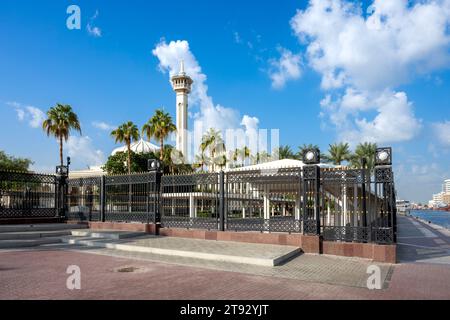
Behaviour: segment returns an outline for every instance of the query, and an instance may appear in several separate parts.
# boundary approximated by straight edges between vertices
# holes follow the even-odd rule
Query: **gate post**
[[[361,184],[362,190],[362,207],[363,223],[363,227],[367,227],[367,211],[366,192],[366,174],[365,170],[367,161],[366,158],[362,158],[361,161],[361,168],[362,186]]]
[[[397,235],[396,234],[397,230],[396,221],[396,209],[394,185],[394,176],[392,168],[392,148],[377,148],[375,156],[375,180],[376,190],[378,185],[382,185],[383,195],[383,208],[385,212],[387,212],[387,229],[391,228],[392,232],[388,234],[380,232],[382,230],[376,230],[375,241],[380,242],[396,242]],[[378,217],[382,212],[377,212]],[[384,224],[382,227],[386,228]],[[378,194],[376,194],[377,198]]]
[[[161,197],[161,185],[162,175],[163,175],[162,171],[155,171],[155,199],[154,204],[155,202],[154,218],[155,230],[159,230],[158,228],[160,227],[161,223],[161,208],[162,204]]]
[[[223,171],[221,171],[219,175],[219,231],[225,231],[225,175]]]
[[[106,178],[103,174],[101,177],[100,186],[100,218],[101,222],[105,222],[106,220],[105,214],[106,204]]]
[[[67,184],[68,172],[68,166],[67,166],[61,165],[63,166],[57,166],[56,169],[57,192],[57,199],[58,207],[57,205],[58,211],[58,217],[60,218],[64,218],[66,217],[67,205],[67,200],[66,202],[68,183]]]
[[[154,219],[153,219],[155,231],[155,235],[159,235],[159,229],[161,226],[161,212],[162,202],[161,198],[162,196],[161,185],[163,173],[163,164],[160,160],[154,159],[148,159],[148,171],[152,174],[154,174],[155,187],[153,191],[154,195]]]
[[[306,164],[303,168],[303,234],[312,234],[319,235],[321,234],[320,213],[320,168],[318,165],[320,162],[320,149],[312,149],[305,152],[303,156],[303,162]]]

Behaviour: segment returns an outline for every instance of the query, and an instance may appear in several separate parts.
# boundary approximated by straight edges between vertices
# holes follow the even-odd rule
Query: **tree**
[[[295,159],[295,155],[291,149],[291,147],[286,145],[287,146],[280,146],[277,150],[278,156],[280,160],[285,159]]]
[[[131,143],[138,140],[140,138],[139,131],[136,125],[132,121],[128,121],[118,127],[118,128],[111,132],[111,136],[115,139],[115,142],[125,143],[127,147],[127,162],[128,174],[130,174],[132,170],[131,169]]]
[[[339,166],[345,161],[349,161],[351,158],[351,152],[348,143],[337,143],[333,144],[330,144],[329,147],[328,154],[324,158],[326,161]]]
[[[29,159],[14,157],[6,154],[4,151],[0,151],[0,171],[18,171],[25,172],[29,170],[29,166],[34,163]]]
[[[127,164],[127,158],[128,156],[126,152],[120,152],[109,157],[105,164],[102,168],[104,170],[109,174],[125,174],[128,172],[126,162]],[[131,173],[142,172],[146,172],[148,169],[148,160],[157,158],[157,155],[151,152],[142,154],[131,152]]]
[[[223,159],[226,152],[225,148],[225,144],[221,136],[221,132],[211,128],[202,136],[202,141],[200,145],[200,149],[202,154],[209,149],[209,161],[212,173],[215,169],[215,165],[224,166]]]
[[[352,167],[360,169],[362,164],[361,162],[362,158],[366,158],[367,162],[366,161],[367,165],[366,168],[372,170],[374,167],[374,163],[377,146],[375,143],[371,143],[365,142],[366,143],[361,143],[357,145],[355,151],[351,157],[350,162]]]
[[[199,153],[201,154],[195,156],[194,165],[194,167],[199,168],[201,168],[201,172],[204,172],[204,166],[208,164],[210,161],[210,159],[206,156],[204,152]]]
[[[45,132],[46,130],[47,136],[51,135],[60,140],[59,141],[59,147],[60,165],[63,166],[63,142],[68,140],[71,130],[75,130],[81,134],[81,128],[80,123],[77,115],[73,111],[70,105],[63,105],[58,103],[55,107],[50,108],[47,113],[47,119],[43,121],[42,127]]]
[[[250,149],[247,146],[243,147],[240,151],[240,155],[242,162],[242,166],[245,166],[245,161],[248,157],[249,159],[251,154],[252,153]]]
[[[170,133],[176,132],[177,129],[175,125],[172,120],[172,117],[167,113],[160,109],[155,111],[154,116],[148,120],[148,122],[143,126],[142,130],[142,134],[147,136],[148,139],[154,138],[160,142],[160,150],[164,150],[164,140],[168,137]],[[160,154],[160,160],[163,160],[163,151]]]
[[[193,172],[193,167],[189,164],[185,164],[180,161],[179,156],[182,154],[171,145],[165,145],[163,151],[162,156],[162,160],[164,168],[164,173],[177,174],[185,174]],[[159,150],[156,154],[161,160],[161,154]]]

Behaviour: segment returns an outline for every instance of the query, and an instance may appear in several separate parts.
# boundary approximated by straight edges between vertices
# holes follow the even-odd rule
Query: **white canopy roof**
[[[157,146],[149,142],[142,139],[139,140],[139,141],[132,143],[130,147],[133,152],[141,154],[143,153],[158,152],[160,148]],[[111,155],[114,155],[120,152],[127,152],[127,146],[123,146],[115,149],[112,151]]]
[[[227,171],[231,171],[253,170],[264,170],[277,169],[295,167],[302,167],[306,165],[301,161],[292,159],[281,159],[283,160],[278,160],[259,164],[248,166],[230,169]],[[332,165],[322,163],[318,165],[321,167],[329,168],[333,168],[336,166]]]

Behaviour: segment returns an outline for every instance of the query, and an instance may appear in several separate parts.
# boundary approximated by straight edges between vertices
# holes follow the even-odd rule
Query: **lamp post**
[[[376,186],[382,186],[382,212],[380,212],[380,216],[384,217],[387,212],[387,221],[380,219],[380,224],[376,226],[382,229],[388,228],[392,228],[392,235],[380,234],[382,233],[376,235],[376,241],[384,241],[382,242],[391,241],[396,242],[396,234],[397,232],[395,196],[394,181],[392,166],[392,148],[388,147],[376,148],[375,159],[375,180]]]
[[[320,150],[317,148],[313,148],[305,151],[302,159],[305,165],[303,171],[303,209],[304,213],[303,230],[304,234],[313,234],[320,235],[320,201],[319,197],[320,191]],[[313,202],[313,217],[311,217],[310,210],[308,202],[312,200]]]
[[[154,181],[154,194],[154,206],[153,210],[154,214],[155,234],[158,234],[161,222],[160,203],[160,193],[161,181],[163,173],[163,164],[160,160],[156,159],[148,159],[148,171],[153,174],[155,178]],[[147,223],[150,223],[150,217],[149,198],[147,200]],[[148,186],[148,190],[151,191],[150,187],[151,185],[149,182]],[[150,197],[150,193],[149,191],[147,196]]]
[[[67,165],[62,165],[56,166],[56,173],[57,189],[56,193],[57,193],[56,201],[57,199],[56,208],[57,206],[58,216],[61,218],[65,216],[66,208],[67,185],[67,181],[69,174],[69,167],[71,163],[71,158],[67,156]]]

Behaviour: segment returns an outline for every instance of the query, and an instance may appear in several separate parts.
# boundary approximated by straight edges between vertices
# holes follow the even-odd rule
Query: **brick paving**
[[[369,290],[363,287],[364,279],[362,272],[369,262],[367,260],[308,255],[303,255],[269,272],[262,267],[227,265],[218,266],[204,262],[158,260],[154,257],[118,256],[116,252],[108,252],[103,249],[90,249],[68,250],[58,246],[25,250],[9,251],[0,251],[0,299],[216,299],[236,299],[249,300],[272,299],[450,299],[450,265],[446,263],[448,256],[445,250],[437,254],[432,252],[444,249],[449,242],[447,236],[432,229],[425,231],[421,229],[429,226],[414,224],[410,218],[400,218],[399,254],[401,263],[392,267],[388,265],[381,265],[384,276],[388,275],[385,288],[381,290]],[[70,291],[66,287],[66,268],[70,265],[77,265],[82,269],[81,290]],[[117,270],[129,267],[137,268],[135,272],[122,273]]]
[[[107,249],[96,249],[86,250],[86,248],[80,248],[83,252],[139,260],[150,261],[194,267],[264,276],[271,277],[278,277],[299,280],[315,282],[367,288],[367,268],[371,265],[376,265],[380,267],[382,283],[387,287],[387,277],[392,272],[393,266],[388,264],[374,263],[368,260],[355,258],[350,258],[321,255],[314,255],[306,254],[293,258],[287,262],[279,266],[273,267],[268,267],[234,263],[195,259],[191,258],[160,255],[153,254],[122,251]]]
[[[272,299],[450,299],[450,267],[441,265],[409,264],[396,266],[387,289],[379,290],[369,290],[365,288],[314,282],[282,277],[264,276],[163,263],[93,254],[64,250],[49,249],[0,252],[0,299],[201,299],[238,299],[249,300]],[[66,268],[73,263],[81,268],[82,276],[81,281],[82,289],[73,291],[66,289]],[[119,273],[118,268],[133,267],[138,268],[137,272],[129,273]]]

